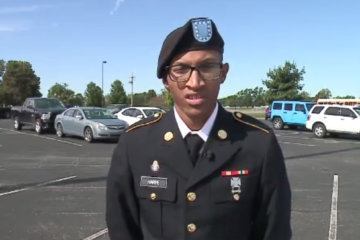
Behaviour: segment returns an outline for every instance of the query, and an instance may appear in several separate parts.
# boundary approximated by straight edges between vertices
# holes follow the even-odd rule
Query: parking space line
[[[293,142],[279,141],[279,143],[288,144],[298,145],[303,146],[314,147],[317,145],[309,144],[297,143]]]
[[[88,237],[87,237],[84,239],[82,240],[92,240],[97,238],[107,233],[108,233],[108,229],[106,228],[102,230]]]
[[[1,130],[5,130],[13,132],[20,134],[31,136],[37,137],[49,140],[51,140],[67,144],[74,145],[80,147],[84,146],[80,144],[79,144],[69,141],[62,140],[54,138],[43,136],[41,136],[39,135],[26,133],[13,130],[12,129],[0,128]]]
[[[57,183],[71,179],[76,178],[76,176],[71,176],[63,178],[62,178],[49,181],[38,184],[34,186],[23,188],[18,189],[14,190],[8,192],[0,193],[0,197],[3,196],[12,194],[24,191],[33,189],[39,187],[45,186],[50,184]]]
[[[331,209],[330,219],[329,236],[328,240],[336,240],[337,236],[337,211],[338,193],[338,175],[336,174],[334,175],[333,186],[332,198]]]

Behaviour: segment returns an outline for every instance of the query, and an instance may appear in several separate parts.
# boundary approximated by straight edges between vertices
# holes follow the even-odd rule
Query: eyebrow
[[[221,59],[217,58],[210,57],[205,59],[204,59],[200,62],[196,64],[200,64],[207,63],[212,63],[216,62],[217,63],[222,61]],[[180,64],[187,65],[192,65],[186,62],[180,60],[180,59],[175,61],[170,65],[182,65]]]

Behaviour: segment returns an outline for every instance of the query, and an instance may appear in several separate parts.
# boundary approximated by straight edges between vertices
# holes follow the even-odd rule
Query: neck
[[[180,117],[191,131],[197,131],[201,129],[205,124],[211,115],[215,107],[210,111],[205,113],[204,112],[197,114],[196,113],[192,114],[188,114],[183,111],[180,109],[175,105],[176,110]]]

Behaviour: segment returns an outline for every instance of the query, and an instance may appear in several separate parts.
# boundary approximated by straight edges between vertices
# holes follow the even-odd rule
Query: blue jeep
[[[298,126],[305,127],[308,114],[311,107],[316,103],[304,101],[273,101],[271,109],[271,120],[273,124],[273,129],[283,129],[285,125],[292,129],[296,128]]]

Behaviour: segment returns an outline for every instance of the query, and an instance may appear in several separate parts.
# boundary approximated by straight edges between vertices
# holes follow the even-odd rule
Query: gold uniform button
[[[151,193],[150,196],[151,201],[152,200],[156,200],[157,196],[157,194],[155,193]]]
[[[187,193],[187,200],[191,202],[194,202],[196,199],[197,198],[196,193],[192,192],[188,192],[190,193]]]
[[[195,232],[197,228],[195,224],[193,223],[191,223],[187,225],[187,230],[190,234],[191,233]]]
[[[235,201],[239,201],[240,199],[240,195],[238,194],[234,194],[233,197]]]

